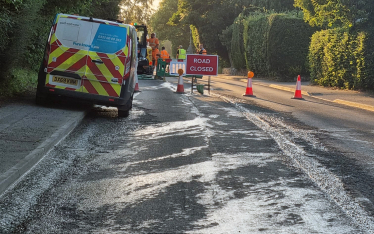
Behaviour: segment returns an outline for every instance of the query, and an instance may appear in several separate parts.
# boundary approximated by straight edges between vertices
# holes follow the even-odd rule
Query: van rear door
[[[70,18],[65,15],[57,15],[56,23],[52,29],[52,34],[50,40],[50,48],[48,60],[47,70],[46,85],[52,87],[62,89],[66,89],[74,91],[81,91],[82,79],[86,72],[86,66],[89,48],[88,44],[90,44],[92,27],[92,23]]]
[[[118,97],[120,96],[123,79],[125,70],[126,54],[129,56],[127,44],[128,34],[128,29],[124,26],[117,24],[100,23],[94,22],[92,26],[91,36],[93,37],[91,47],[88,53],[86,72],[83,82],[83,92],[98,94],[103,96]]]
[[[86,17],[77,17],[69,15],[58,14],[51,34],[49,55],[48,60],[46,86],[61,89],[105,96],[116,97],[120,96],[125,71],[127,75],[130,66],[129,59],[131,53],[128,49],[131,43],[128,36],[128,25],[119,24],[98,20],[94,21]],[[125,69],[126,62],[129,67]]]

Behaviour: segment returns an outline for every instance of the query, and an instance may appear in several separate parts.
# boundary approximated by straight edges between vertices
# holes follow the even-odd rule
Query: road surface
[[[326,103],[314,100],[291,100],[284,92],[264,89],[256,91],[256,99],[242,98],[245,84],[228,81],[214,83],[212,95],[186,94],[175,94],[176,78],[165,82],[154,80],[140,82],[141,92],[135,98],[134,107],[128,119],[119,119],[115,108],[96,107],[70,135],[46,155],[44,159],[9,191],[0,198],[0,225],[5,233],[193,233],[370,233],[374,231],[372,209],[372,179],[369,165],[364,166],[364,156],[369,157],[372,149],[369,142],[359,141],[357,147],[366,146],[357,156],[355,151],[348,152],[338,146],[351,139],[342,137],[336,127],[354,132],[370,133],[371,122],[364,123],[371,114],[339,106],[328,107],[344,114],[340,121],[352,124],[342,126],[332,119],[339,116],[336,112],[324,113],[321,109]],[[370,135],[350,136],[354,139],[370,139]],[[353,129],[360,117],[365,121]],[[348,116],[356,112],[356,118]]]

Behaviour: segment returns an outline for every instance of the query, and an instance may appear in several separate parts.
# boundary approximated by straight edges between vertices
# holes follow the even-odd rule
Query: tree
[[[170,23],[169,24],[169,20],[178,9],[178,0],[163,0],[160,4],[158,11],[153,14],[150,21],[150,25],[153,31],[157,33],[157,37],[161,40],[168,40],[172,42],[172,49],[171,54],[175,56],[175,53],[179,45],[183,45],[186,49],[189,44],[190,33],[190,29],[189,25],[178,25]]]
[[[121,8],[120,15],[120,19],[124,19],[125,23],[138,22],[136,23],[144,24],[148,23],[153,11],[151,7],[153,0],[121,0],[120,7]]]
[[[295,0],[295,7],[298,7],[302,9],[304,13],[304,20],[312,26],[317,26],[323,28],[333,28],[340,27],[349,28],[354,26],[359,23],[367,22],[372,15],[373,14],[372,10],[373,0]],[[371,5],[371,7],[367,7]]]
[[[178,11],[174,14],[170,20],[170,22],[176,25],[191,25],[195,26],[198,32],[200,41],[202,42],[209,53],[216,53],[221,56],[224,60],[228,61],[228,54],[225,46],[221,42],[219,36],[227,27],[233,23],[235,19],[243,10],[256,8],[260,9],[277,11],[290,10],[294,9],[293,4],[293,0],[208,0],[203,2],[199,0],[179,0]]]

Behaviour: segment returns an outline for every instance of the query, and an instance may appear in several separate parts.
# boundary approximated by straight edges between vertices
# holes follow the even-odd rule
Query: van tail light
[[[149,61],[149,66],[152,66],[152,61]]]

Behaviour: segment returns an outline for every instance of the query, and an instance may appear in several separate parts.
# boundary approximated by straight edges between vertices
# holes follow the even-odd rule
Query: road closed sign
[[[186,63],[186,75],[194,75],[213,76],[217,76],[218,74],[218,56],[216,55],[207,55],[191,54],[187,54]]]

